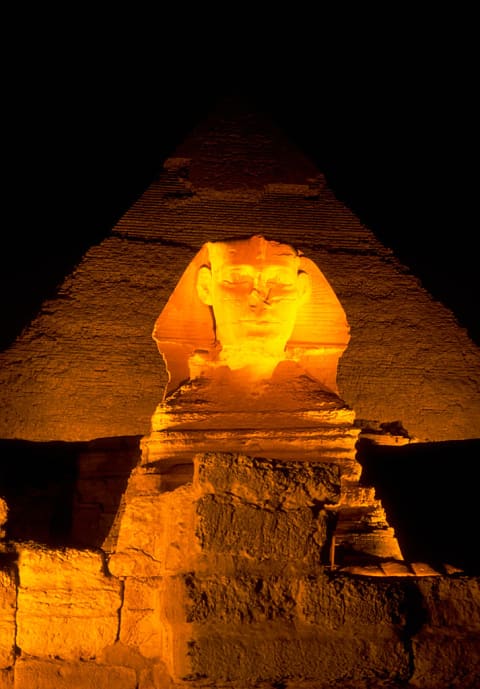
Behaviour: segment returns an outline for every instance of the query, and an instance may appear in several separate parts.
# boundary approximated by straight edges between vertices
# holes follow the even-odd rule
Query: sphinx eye
[[[294,283],[290,280],[285,278],[275,278],[268,280],[266,284],[270,287],[273,288],[277,287],[282,288],[286,288],[293,287]]]
[[[285,271],[281,271],[274,274],[268,279],[266,284],[272,288],[276,287],[285,288],[293,287],[294,283],[292,277],[290,273]]]
[[[236,285],[245,285],[251,283],[251,277],[246,274],[238,272],[231,272],[222,280],[222,284],[229,286]]]

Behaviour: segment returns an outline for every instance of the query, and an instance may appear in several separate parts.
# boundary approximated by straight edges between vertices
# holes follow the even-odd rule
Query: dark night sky
[[[381,40],[373,29],[369,33],[335,24],[333,41],[327,25],[304,53],[293,48],[288,32],[262,45],[245,34],[230,45],[227,37],[219,44],[178,35],[166,45],[164,28],[157,41],[137,34],[135,43],[125,33],[115,40],[107,40],[105,33],[45,41],[43,36],[28,51],[28,59],[9,74],[6,102],[8,124],[3,128],[8,176],[4,206],[6,221],[2,235],[2,347],[9,344],[92,243],[100,241],[159,172],[162,162],[223,96],[241,88],[283,128],[287,136],[315,162],[338,197],[413,270],[434,296],[445,303],[480,345],[477,307],[479,296],[476,240],[478,232],[476,202],[477,121],[475,60],[466,35],[468,17],[446,35],[447,16],[440,31],[428,18],[414,29],[406,19],[395,34],[385,32]]]

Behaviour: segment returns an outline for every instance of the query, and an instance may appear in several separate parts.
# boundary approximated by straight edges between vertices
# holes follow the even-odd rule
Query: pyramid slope
[[[270,117],[268,113],[258,111],[242,97],[234,95],[221,101],[205,120],[199,123],[191,133],[176,149],[174,158],[185,158],[189,160],[189,181],[197,188],[213,188],[217,190],[248,189],[262,190],[264,185],[273,183],[290,184],[304,184],[318,176],[319,172],[313,163],[284,136],[283,132]]]
[[[228,109],[201,124],[165,163],[162,173],[117,224],[108,238],[88,251],[73,273],[66,278],[55,299],[48,301],[24,333],[1,357],[1,393],[0,437],[34,440],[75,440],[149,433],[152,413],[161,398],[166,381],[166,372],[151,335],[156,319],[190,260],[206,241],[259,234],[294,245],[321,268],[344,308],[351,328],[351,341],[339,364],[338,384],[341,397],[355,409],[357,419],[367,424],[400,422],[410,435],[421,441],[457,440],[480,437],[480,352],[446,307],[432,299],[417,280],[334,195],[312,163],[293,148],[267,120],[243,110],[236,118]]]

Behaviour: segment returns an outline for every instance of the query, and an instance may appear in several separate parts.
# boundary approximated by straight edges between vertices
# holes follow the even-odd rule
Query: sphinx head
[[[157,319],[152,335],[165,362],[170,377],[164,394],[169,394],[188,379],[207,375],[218,366],[226,366],[233,370],[242,369],[250,380],[269,377],[279,361],[286,359],[297,362],[329,389],[336,390],[337,363],[349,340],[349,330],[344,311],[330,285],[316,264],[290,245],[256,235],[249,238],[205,243],[189,264]]]
[[[254,236],[247,240],[207,243],[208,262],[199,268],[197,279],[197,289],[200,300],[212,309],[212,325],[217,343],[221,346],[222,357],[232,368],[241,363],[259,364],[259,357],[280,358],[284,356],[286,345],[292,334],[299,309],[309,297],[311,290],[310,276],[300,266],[299,254],[289,245],[267,240],[260,236]]]

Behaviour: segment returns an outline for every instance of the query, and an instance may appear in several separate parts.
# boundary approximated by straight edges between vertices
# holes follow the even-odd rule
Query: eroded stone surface
[[[207,496],[200,500],[197,509],[200,521],[197,533],[202,547],[211,550],[236,556],[251,558],[259,562],[268,559],[281,564],[291,559],[292,554],[303,564],[312,566],[321,564],[323,551],[327,541],[327,514],[325,510],[313,511],[307,507],[290,510],[278,510],[261,509],[256,505],[226,498],[222,499],[215,496]]]
[[[281,682],[286,676],[294,680],[319,680],[325,685],[331,683],[375,680],[379,677],[396,681],[405,681],[409,675],[408,654],[402,641],[397,635],[377,636],[369,638],[344,635],[336,637],[306,628],[296,629],[294,633],[288,625],[250,627],[248,643],[242,634],[226,627],[213,630],[205,629],[193,645],[189,664],[183,668],[186,678],[215,677],[218,682],[235,682],[237,686],[250,686],[260,681]]]
[[[5,537],[5,527],[8,515],[8,506],[5,500],[0,497],[0,540]]]
[[[0,674],[3,689],[16,689],[78,687],[88,689],[116,686],[122,689],[169,689],[211,687],[218,689],[244,689],[251,686],[273,689],[280,683],[293,689],[332,689],[336,686],[382,689],[406,685],[421,689],[476,689],[480,657],[480,588],[478,578],[463,576],[414,576],[372,577],[364,567],[357,576],[317,564],[313,569],[297,559],[300,543],[277,537],[285,546],[279,567],[275,567],[275,557],[249,557],[245,549],[230,558],[218,552],[217,543],[202,545],[194,518],[184,536],[174,544],[181,555],[162,576],[133,576],[127,571],[121,575],[122,582],[109,575],[99,554],[82,551],[52,551],[26,544],[19,546],[19,611],[15,615],[16,577],[13,571],[3,579],[3,622],[0,627],[4,667]],[[197,484],[160,494],[152,482],[138,483],[144,493],[148,485],[152,500],[169,500],[172,509],[175,495],[190,492],[191,510],[194,514],[203,497],[230,496],[233,504],[240,498],[229,493],[238,478],[233,458],[223,458],[223,467],[234,467],[231,478],[221,478],[211,455],[194,477],[202,476],[202,491]],[[119,624],[116,636],[101,634],[102,618],[97,615],[103,605],[103,614],[115,615]],[[265,486],[259,488],[260,510],[268,511]],[[277,508],[286,512],[306,509],[303,491],[297,497],[302,507]],[[20,656],[14,657],[12,644],[23,639]],[[243,473],[250,458],[242,457],[237,468]],[[157,524],[159,535],[169,521]],[[174,546],[166,538],[163,549]],[[176,531],[166,532],[172,540]],[[33,629],[41,638],[34,640]],[[258,470],[258,461],[250,465]]]
[[[440,687],[453,687],[457,689],[477,689],[480,675],[480,637],[479,632],[463,632],[459,634],[457,630],[439,629],[422,630],[413,640],[413,662],[414,670],[411,680],[412,686],[419,689],[436,689]]]
[[[212,493],[227,493],[255,504],[273,507],[295,508],[323,503],[334,504],[340,500],[340,470],[336,464],[298,462],[292,461],[288,463],[270,459],[251,457],[229,453],[205,453],[198,464],[198,482],[204,489]]]
[[[12,667],[11,667],[7,669],[0,669],[0,686],[4,689],[14,689],[14,672]]]
[[[458,576],[443,578],[432,578],[421,579],[418,583],[418,589],[423,598],[426,624],[435,627],[442,627],[446,625],[458,627],[463,629],[476,630],[480,632],[480,582],[477,578]]]
[[[365,625],[364,632],[369,626],[373,629],[377,625],[385,625],[394,628],[405,625],[409,605],[408,588],[399,586],[396,582],[372,580],[367,578],[335,577],[323,574],[316,577],[302,579],[296,601],[302,619],[311,624],[317,625],[323,629],[343,629],[347,631],[358,624]]]
[[[121,508],[120,523],[118,527],[118,536],[108,561],[109,571],[116,576],[159,577],[167,573],[192,566],[192,560],[197,554],[197,548],[193,539],[195,519],[195,503],[196,495],[189,484],[176,490],[175,494],[170,492],[160,493],[158,487],[158,476],[145,474],[141,469],[133,473],[126,493],[125,504]],[[136,494],[137,489],[142,491]]]
[[[7,668],[13,664],[15,657],[16,627],[16,600],[17,596],[16,575],[14,568],[11,566],[0,569],[0,669]]]
[[[14,689],[80,689],[137,689],[137,677],[135,672],[132,668],[113,666],[100,666],[93,663],[83,662],[66,662],[60,663],[54,660],[41,660],[33,659],[20,659],[15,665],[15,680]]]
[[[52,550],[33,545],[23,544],[18,546],[18,575],[19,579],[16,622],[17,626],[16,642],[23,653],[41,657],[57,656],[69,660],[75,660],[95,658],[105,646],[113,643],[117,637],[119,622],[119,610],[121,606],[121,586],[119,581],[108,575],[102,553],[70,549]]]
[[[301,581],[293,575],[272,574],[266,576],[245,571],[234,576],[222,574],[211,574],[206,576],[194,572],[182,574],[171,581],[171,588],[185,598],[185,621],[198,623],[247,624],[279,620],[293,623],[296,615],[296,609]]]
[[[160,658],[162,650],[165,646],[165,629],[162,623],[162,593],[164,586],[163,580],[156,577],[141,578],[127,577],[124,584],[123,603],[121,617],[119,640],[124,646],[136,648],[141,656],[145,658]]]

